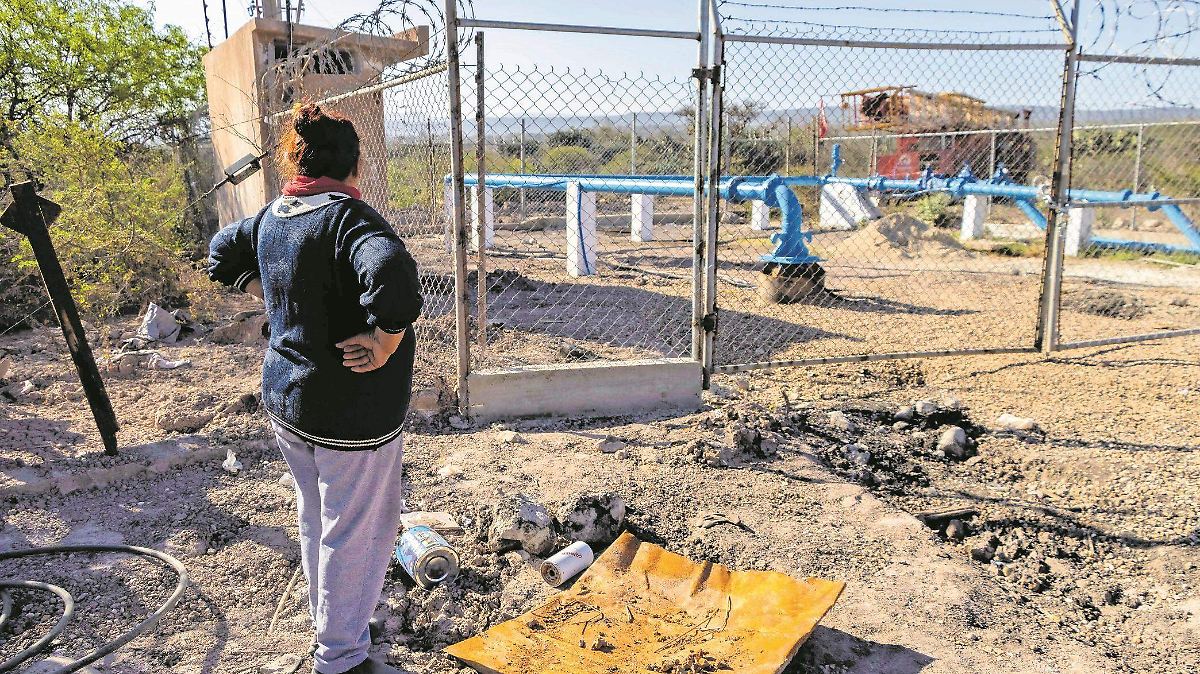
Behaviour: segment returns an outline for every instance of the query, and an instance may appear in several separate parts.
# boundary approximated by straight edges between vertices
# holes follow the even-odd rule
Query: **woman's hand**
[[[264,290],[260,278],[255,278],[248,283],[245,287],[244,292],[262,300],[264,299]]]
[[[377,329],[353,336],[335,345],[343,350],[343,364],[354,372],[359,373],[369,372],[379,368],[386,364],[391,355],[396,351],[404,336],[404,331],[393,334]]]

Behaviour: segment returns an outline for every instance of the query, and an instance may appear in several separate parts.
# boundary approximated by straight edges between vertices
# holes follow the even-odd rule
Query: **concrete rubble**
[[[507,543],[515,543],[531,554],[543,557],[551,553],[556,547],[556,537],[553,520],[546,508],[524,494],[518,493],[504,499],[494,507],[492,515],[492,524],[489,534],[489,542],[494,550],[503,549]]]
[[[558,513],[558,521],[564,536],[573,541],[582,541],[592,545],[606,545],[615,540],[620,533],[624,524],[627,508],[625,500],[614,493],[590,493],[579,495],[565,504]]]

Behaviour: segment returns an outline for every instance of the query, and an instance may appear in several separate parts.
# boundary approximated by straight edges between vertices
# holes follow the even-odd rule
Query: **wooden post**
[[[108,455],[116,455],[118,424],[90,347],[62,268],[49,235],[48,228],[62,210],[58,205],[37,195],[32,181],[11,185],[13,201],[0,217],[0,224],[28,237],[86,396]]]

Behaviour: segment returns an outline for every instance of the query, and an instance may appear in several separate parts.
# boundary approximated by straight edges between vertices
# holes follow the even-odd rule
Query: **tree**
[[[129,4],[126,0],[0,0],[0,175],[8,182],[33,178],[44,184],[44,195],[62,205],[63,213],[50,231],[81,309],[92,319],[138,308],[148,299],[180,306],[199,274],[185,258],[198,247],[197,230],[189,220],[198,216],[183,209],[188,200],[183,177],[188,149],[184,142],[196,132],[204,100],[203,53],[179,28],[155,29],[152,12]],[[43,305],[44,299],[26,240],[0,227],[0,327],[6,327]],[[192,147],[192,162],[200,155]]]
[[[191,113],[203,104],[204,78],[201,65],[202,47],[191,44],[181,28],[155,29],[152,12],[117,0],[5,0],[0,3],[0,144],[12,151],[11,142],[18,134],[52,115],[121,143],[145,143],[170,137],[172,131],[187,126]]]

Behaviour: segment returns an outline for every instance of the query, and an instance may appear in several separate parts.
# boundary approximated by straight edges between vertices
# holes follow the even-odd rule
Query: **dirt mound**
[[[907,214],[895,213],[865,225],[842,242],[841,246],[848,250],[876,254],[887,251],[894,251],[896,255],[911,258],[923,256],[949,257],[953,256],[968,257],[972,256],[953,235]]]
[[[1062,305],[1066,308],[1092,315],[1132,320],[1143,316],[1148,309],[1145,303],[1138,296],[1113,290],[1084,288],[1086,289],[1071,290],[1064,292]]]

